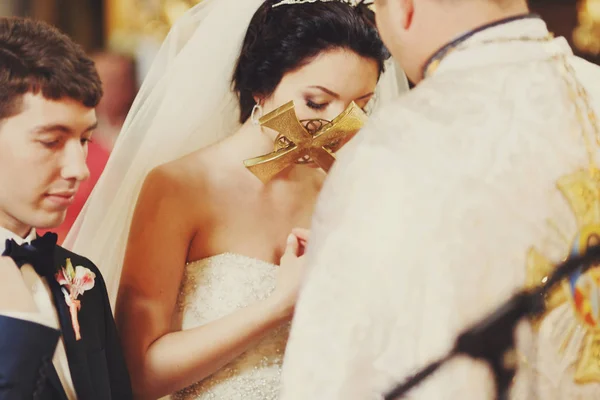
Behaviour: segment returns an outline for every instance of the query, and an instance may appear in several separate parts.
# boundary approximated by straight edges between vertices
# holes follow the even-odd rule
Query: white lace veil
[[[86,256],[98,265],[104,275],[112,306],[115,302],[129,228],[137,198],[146,174],[155,167],[213,143],[236,131],[239,126],[239,109],[236,97],[231,88],[231,78],[249,22],[263,0],[205,0],[190,10],[176,22],[158,53],[129,113],[104,172],[66,239],[64,245],[75,252]],[[377,106],[390,100],[408,88],[406,78],[396,72],[392,61],[379,81],[377,93]]]

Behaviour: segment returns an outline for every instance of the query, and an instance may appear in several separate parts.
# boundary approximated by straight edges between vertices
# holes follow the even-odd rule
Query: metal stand
[[[532,290],[524,290],[518,293],[502,305],[494,312],[459,335],[451,352],[444,357],[428,365],[406,381],[396,387],[384,396],[384,400],[393,400],[401,398],[413,388],[426,379],[447,362],[459,355],[467,356],[473,359],[482,360],[490,366],[495,377],[496,391],[496,400],[508,400],[512,381],[516,373],[517,365],[515,350],[515,329],[518,323],[524,318],[531,318],[541,315],[545,309],[544,295],[550,291],[555,285],[580,269],[583,274],[595,262],[600,261],[600,245],[588,249],[586,253],[580,256],[570,258],[556,267],[555,271],[543,285]]]

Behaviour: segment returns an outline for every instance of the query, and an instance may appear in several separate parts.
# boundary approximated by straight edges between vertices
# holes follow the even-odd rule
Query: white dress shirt
[[[35,303],[39,312],[37,313],[13,312],[4,310],[0,311],[0,315],[16,318],[40,324],[56,329],[60,329],[60,324],[58,315],[52,299],[52,295],[48,283],[36,273],[32,266],[25,265],[20,269],[26,284],[30,289]],[[61,336],[54,354],[53,363],[61,383],[69,400],[77,399],[71,376],[62,336]],[[30,233],[24,238],[20,237],[7,229],[0,227],[0,255],[5,249],[5,244],[7,239],[12,239],[18,244],[29,243],[38,236],[33,228]]]

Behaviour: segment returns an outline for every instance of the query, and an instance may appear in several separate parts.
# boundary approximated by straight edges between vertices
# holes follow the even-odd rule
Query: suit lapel
[[[54,365],[50,365],[48,369],[48,379],[54,388],[57,395],[60,400],[67,400],[67,396],[63,387],[61,383],[55,368],[54,369]]]
[[[87,357],[83,339],[76,341],[71,319],[69,307],[67,305],[61,287],[55,279],[50,279],[48,283],[50,287],[58,314],[60,322],[62,335],[72,380],[78,399],[94,399],[92,387],[91,378],[89,375],[89,369],[87,365]],[[64,260],[56,259],[57,268],[64,266]]]

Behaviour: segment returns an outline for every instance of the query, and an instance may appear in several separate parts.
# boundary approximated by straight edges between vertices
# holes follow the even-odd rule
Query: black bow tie
[[[26,264],[30,264],[40,276],[50,278],[54,276],[56,272],[54,261],[54,251],[56,247],[57,237],[55,233],[48,232],[44,236],[34,239],[30,244],[26,243],[22,245],[17,244],[13,239],[6,239],[6,247],[3,256],[8,256],[12,258],[19,268]]]

